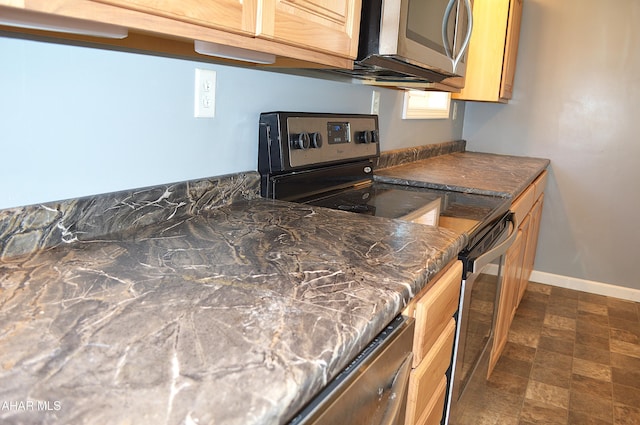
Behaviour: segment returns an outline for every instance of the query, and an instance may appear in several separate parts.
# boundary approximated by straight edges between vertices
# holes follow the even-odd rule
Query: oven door
[[[489,246],[487,251],[475,259],[465,258],[468,270],[463,278],[458,316],[459,326],[454,358],[453,383],[450,393],[448,411],[451,424],[455,424],[455,415],[463,410],[463,400],[465,393],[472,379],[476,375],[486,377],[487,371],[489,352],[493,343],[494,325],[503,279],[502,270],[504,255],[517,236],[517,226],[513,213],[504,218],[510,222],[510,226],[504,226]]]

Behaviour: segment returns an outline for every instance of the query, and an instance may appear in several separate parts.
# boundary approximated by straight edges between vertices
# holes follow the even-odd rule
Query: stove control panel
[[[319,166],[325,164],[344,162],[377,157],[379,153],[379,140],[378,117],[374,115],[274,112],[261,114],[260,125],[259,171],[274,172]]]

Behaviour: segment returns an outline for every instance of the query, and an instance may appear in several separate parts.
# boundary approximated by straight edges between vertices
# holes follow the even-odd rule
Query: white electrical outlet
[[[372,93],[371,104],[371,114],[375,114],[375,115],[379,114],[380,100],[380,94],[379,92],[374,90]]]
[[[194,117],[214,118],[215,114],[215,101],[216,79],[216,72],[212,70],[208,70],[196,68],[195,71],[194,110]]]

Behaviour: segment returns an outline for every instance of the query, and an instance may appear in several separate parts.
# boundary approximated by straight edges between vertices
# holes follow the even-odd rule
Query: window
[[[403,119],[448,119],[451,100],[451,94],[447,92],[428,91],[410,90],[406,90],[404,96]]]

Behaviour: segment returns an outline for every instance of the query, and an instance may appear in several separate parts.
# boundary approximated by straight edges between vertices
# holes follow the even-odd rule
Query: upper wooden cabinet
[[[116,41],[90,39],[89,42],[162,53],[196,56],[193,45],[196,40],[236,49],[270,54],[278,58],[275,66],[288,67],[323,67],[351,69],[357,53],[361,0],[100,0],[0,0],[0,15],[5,10],[20,10],[28,20],[30,13],[42,22],[42,13],[53,18],[60,17],[120,26],[129,29],[130,36],[124,40]],[[76,39],[78,37],[52,33],[56,36]]]
[[[220,29],[255,36],[257,25],[257,0],[208,0],[203,1],[193,0],[176,1],[172,0],[92,0],[99,2],[166,17],[208,27]]]
[[[360,13],[360,1],[348,0],[269,0],[264,3],[258,36],[275,40],[281,42],[339,54],[352,59],[356,57],[359,31]]]
[[[473,8],[474,25],[467,58],[467,68],[465,86],[460,93],[453,94],[452,98],[460,100],[499,102],[506,103],[512,97],[523,5],[523,0],[475,0]]]

